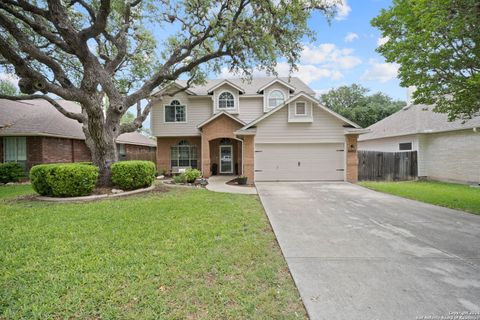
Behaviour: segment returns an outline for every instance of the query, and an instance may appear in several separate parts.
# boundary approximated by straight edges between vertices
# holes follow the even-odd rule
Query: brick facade
[[[348,182],[355,183],[358,181],[358,163],[357,144],[358,134],[350,134],[346,136],[347,153],[346,160],[346,179]]]
[[[201,141],[200,137],[157,137],[157,152],[156,157],[157,169],[159,173],[164,173],[171,174],[171,147],[179,143],[180,141],[185,140],[191,144],[196,145],[199,153],[197,156],[198,162],[198,168],[201,169],[201,159],[200,155],[201,145]]]
[[[202,172],[204,177],[210,177],[211,173],[211,165],[215,159],[211,159],[211,154],[210,150],[212,141],[218,139],[224,138],[228,138],[233,140],[236,138],[234,132],[242,127],[242,124],[225,115],[220,115],[219,117],[206,124],[202,127],[201,144],[201,152]]]
[[[32,166],[43,163],[57,163],[86,162],[91,161],[91,155],[85,141],[81,140],[61,138],[36,136],[26,136],[27,160],[27,169],[30,169]],[[147,160],[155,162],[155,147],[135,145],[125,145],[127,156],[127,160]],[[0,137],[0,162],[4,162],[3,155],[3,137]]]

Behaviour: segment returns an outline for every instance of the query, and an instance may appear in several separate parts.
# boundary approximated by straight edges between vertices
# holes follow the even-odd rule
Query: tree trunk
[[[118,160],[116,144],[115,140],[118,136],[119,126],[119,121],[105,121],[105,117],[101,108],[95,112],[88,112],[88,121],[83,124],[83,129],[86,139],[86,144],[91,153],[92,161],[94,165],[98,166],[99,170],[99,177],[97,182],[97,186],[112,186],[110,166]]]

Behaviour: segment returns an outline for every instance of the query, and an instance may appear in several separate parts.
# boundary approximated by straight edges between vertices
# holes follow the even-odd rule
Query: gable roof
[[[476,127],[480,127],[480,116],[465,121],[459,120],[449,122],[447,114],[433,112],[434,106],[424,105],[409,105],[369,127],[370,133],[362,135],[359,141],[390,137],[407,135],[421,133],[429,133],[451,131],[467,129]]]
[[[262,92],[264,90],[275,83],[280,83],[288,88],[293,91],[295,91],[295,87],[279,78],[276,78],[274,79],[257,90],[258,93]]]
[[[228,79],[228,82],[242,89],[245,95],[258,95],[258,89],[263,87],[276,79],[278,79],[291,86],[294,87],[296,92],[300,92],[302,91],[310,95],[314,96],[315,92],[309,87],[300,79],[297,77],[257,77],[259,78],[254,78],[250,81],[239,78]],[[205,84],[198,86],[193,86],[189,89],[194,95],[203,96],[208,95],[209,90],[210,90],[221,83],[225,82],[225,79],[213,79],[209,80],[206,80]],[[186,86],[186,81],[182,80],[179,80],[175,82],[182,86]]]
[[[223,111],[222,111],[218,113],[209,118],[198,125],[197,126],[198,129],[209,123],[222,115],[224,115],[241,124],[241,125],[245,125],[245,122],[244,122],[238,118],[232,115],[227,112]]]
[[[244,126],[241,130],[245,130],[255,125],[283,108],[300,97],[303,97],[316,105],[323,110],[327,112],[335,117],[352,126],[355,128],[360,128],[360,126],[344,117],[338,114],[332,110],[320,104],[318,100],[304,92],[300,92],[289,99],[282,104],[273,109],[267,113],[263,115]]]
[[[239,92],[244,93],[246,92],[238,85],[228,80],[224,80],[220,82],[219,82],[211,87],[207,90],[207,93],[211,93],[212,92],[216,89],[225,84],[230,86],[238,90]]]
[[[158,88],[158,87],[152,91],[151,95],[154,96],[161,92],[167,91],[169,88],[173,86],[179,89],[181,89],[185,87],[185,84],[182,84],[177,81],[179,80],[177,80],[162,88]],[[191,95],[195,95],[195,93],[189,89],[186,89],[183,91]]]
[[[80,123],[63,115],[47,101],[43,99],[13,101],[5,99],[0,99],[0,136],[13,136],[17,135],[28,136],[48,136],[84,140],[85,137]],[[127,144],[142,145],[154,147],[157,143],[137,132],[121,134],[117,139],[117,142]],[[81,106],[73,101],[57,100],[60,105],[68,111],[73,112],[81,112]]]

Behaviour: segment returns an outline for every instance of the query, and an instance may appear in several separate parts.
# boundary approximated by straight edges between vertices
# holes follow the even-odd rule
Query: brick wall
[[[126,155],[126,159],[129,160],[144,160],[151,161],[155,163],[156,163],[156,155],[155,148],[146,146],[132,145],[126,144],[125,147]]]
[[[156,160],[157,165],[157,169],[160,174],[164,172],[171,173],[171,146],[178,144],[181,140],[185,140],[192,144],[197,146],[198,152],[200,152],[201,144],[201,137],[157,137]],[[201,164],[200,153],[198,156],[198,165],[201,169]]]
[[[70,139],[59,138],[47,137],[42,137],[43,161],[45,163],[59,163],[72,162],[73,158],[73,153],[72,140]]]
[[[346,135],[347,154],[346,161],[346,179],[348,182],[355,183],[358,181],[358,164],[357,143],[358,135],[353,134],[351,135]]]
[[[27,157],[27,169],[30,169],[32,166],[43,163],[43,144],[42,146],[43,137],[33,136],[29,137],[26,137]]]
[[[87,162],[91,161],[91,154],[84,140],[72,140],[73,152],[73,161],[76,162]]]

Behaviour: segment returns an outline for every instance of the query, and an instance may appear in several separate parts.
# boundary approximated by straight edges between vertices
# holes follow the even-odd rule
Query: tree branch
[[[80,123],[82,123],[86,121],[86,117],[82,114],[80,113],[76,113],[68,111],[62,107],[59,103],[52,98],[46,95],[35,94],[33,95],[16,96],[0,95],[0,99],[5,99],[18,101],[21,100],[26,100],[43,99],[47,101],[52,105],[61,113],[65,116],[71,119],[73,119],[79,122]]]

